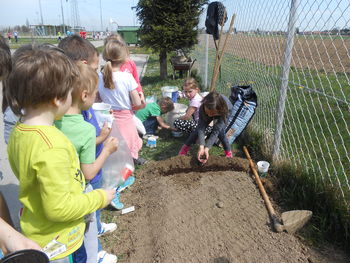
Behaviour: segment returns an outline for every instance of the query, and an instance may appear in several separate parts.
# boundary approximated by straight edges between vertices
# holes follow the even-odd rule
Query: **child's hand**
[[[203,145],[202,144],[199,148],[197,155],[197,158],[199,162],[203,163],[203,164],[207,162],[209,158],[209,150],[206,146],[205,149]]]
[[[107,204],[110,204],[113,199],[115,198],[116,190],[117,189],[104,189],[106,193],[107,200]]]
[[[100,137],[101,141],[105,141],[106,139],[109,135],[111,131],[111,130],[108,126],[108,122],[104,122],[104,124],[102,128],[101,127],[100,135],[97,137]]]
[[[117,150],[118,148],[119,143],[118,139],[113,137],[110,137],[105,141],[104,146],[104,150],[105,150],[110,154],[111,154]]]

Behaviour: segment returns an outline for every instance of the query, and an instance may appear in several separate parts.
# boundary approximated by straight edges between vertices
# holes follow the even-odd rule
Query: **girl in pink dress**
[[[135,80],[138,85],[137,90],[141,99],[142,102],[146,101],[145,100],[143,91],[139,78],[136,65],[135,63],[130,57],[129,51],[127,45],[122,37],[118,34],[112,34],[105,39],[104,43],[105,47],[107,43],[109,40],[117,40],[121,42],[121,44],[124,44],[127,51],[127,58],[125,62],[120,66],[120,71],[125,72],[131,73]]]
[[[126,62],[128,55],[127,48],[120,41],[112,39],[106,43],[103,53],[103,58],[106,62],[103,72],[99,76],[99,95],[102,101],[111,105],[112,106],[113,114],[119,130],[126,142],[134,159],[136,164],[143,164],[144,160],[139,159],[138,153],[142,146],[142,141],[137,132],[135,124],[133,121],[133,110],[138,110],[144,106],[137,91],[138,86],[133,76],[129,73],[120,71],[120,67]]]

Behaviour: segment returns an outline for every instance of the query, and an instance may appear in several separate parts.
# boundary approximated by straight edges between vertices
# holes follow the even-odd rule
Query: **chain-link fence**
[[[271,155],[276,158],[290,160],[293,164],[303,167],[317,182],[321,181],[325,184],[332,184],[350,205],[350,81],[350,2],[343,0],[327,0],[321,1],[309,0],[274,0],[268,1],[239,0],[235,1],[223,1],[229,18],[225,25],[221,42],[226,38],[228,26],[232,15],[236,14],[233,34],[228,35],[228,40],[221,66],[217,88],[220,92],[228,94],[230,85],[251,84],[258,95],[259,104],[251,126],[262,135]],[[206,35],[204,29],[205,12],[202,17],[199,43],[194,52],[197,61],[199,75],[202,77],[203,83],[209,85],[213,71],[216,51],[212,35]]]

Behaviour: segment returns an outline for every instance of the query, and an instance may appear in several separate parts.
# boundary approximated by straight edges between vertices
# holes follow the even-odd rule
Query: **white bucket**
[[[161,88],[162,93],[162,97],[167,97],[172,98],[172,99],[174,103],[177,102],[178,91],[178,87],[174,86],[165,86]]]
[[[258,171],[261,174],[259,175],[265,176],[268,171],[270,165],[269,162],[265,161],[259,161],[258,163],[257,161]]]
[[[170,126],[174,128],[174,121],[185,114],[187,110],[187,106],[185,104],[175,103],[174,104],[174,110],[167,113],[167,122]]]
[[[113,116],[110,112],[111,108],[111,105],[110,104],[102,103],[94,103],[92,106],[93,109],[95,113],[96,118],[101,129],[106,121],[108,124],[108,126],[110,129],[113,121]]]

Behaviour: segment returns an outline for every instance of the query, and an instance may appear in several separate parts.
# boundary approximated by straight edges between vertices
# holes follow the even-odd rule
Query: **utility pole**
[[[62,19],[63,31],[63,36],[65,34],[66,30],[65,28],[64,15],[63,7],[62,0],[60,0],[61,6]]]
[[[104,31],[103,28],[102,13],[102,7],[101,0],[100,1],[100,19],[101,27],[101,31]]]
[[[39,7],[41,20],[42,32],[43,35],[46,35],[45,32],[43,19],[42,8],[41,4],[41,0],[39,0]]]
[[[41,20],[41,25],[43,25],[44,24],[43,19],[42,8],[41,4],[41,0],[39,0],[39,5]]]

